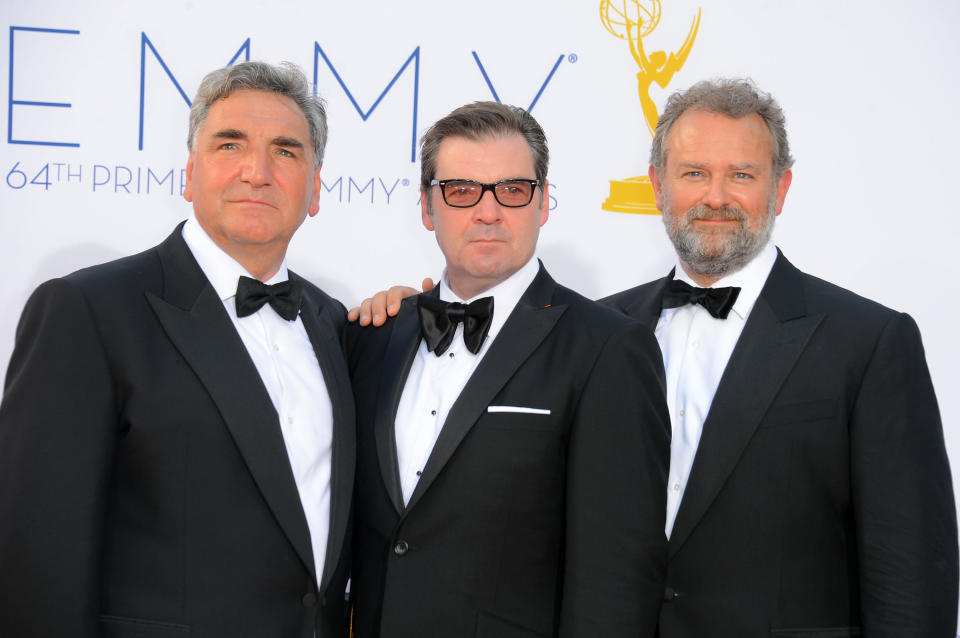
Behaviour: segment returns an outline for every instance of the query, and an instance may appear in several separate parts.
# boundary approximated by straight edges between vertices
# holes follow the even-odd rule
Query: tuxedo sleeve
[[[65,280],[55,280],[40,286],[28,301],[19,324],[0,409],[0,579],[0,635],[21,638],[47,638],[51,636],[90,637],[99,635],[98,624],[102,523],[118,419],[112,375],[90,308],[80,292]]]
[[[669,460],[670,430],[661,353],[651,332],[641,324],[630,322],[609,338],[591,371],[576,410],[568,451],[565,559],[560,635],[564,637],[622,637],[654,636],[663,595],[667,555],[664,528],[667,468]]]
[[[938,409],[917,326],[908,315],[898,314],[885,326],[866,369],[851,416],[850,426],[853,494],[859,557],[861,609],[864,635],[872,638],[890,636],[954,636],[957,622],[958,576],[957,524],[951,477]]]

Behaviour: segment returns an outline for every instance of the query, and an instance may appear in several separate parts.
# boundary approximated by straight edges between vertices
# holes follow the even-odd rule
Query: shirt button
[[[449,355],[450,358],[453,358],[454,357],[454,353],[452,352],[450,352]]]
[[[279,345],[275,343],[274,345],[273,343],[273,348],[275,351],[279,351],[280,349]]]
[[[675,491],[679,491],[681,486],[680,485],[679,483],[675,483],[673,486],[673,490]]]
[[[678,413],[679,416],[681,417],[685,416],[685,411],[684,409],[680,409]]]
[[[431,415],[434,416],[438,413],[437,412],[436,410],[431,410]]]
[[[401,556],[407,554],[409,550],[409,546],[407,542],[402,540],[400,540],[395,543],[393,550],[396,555]]]
[[[416,474],[418,477],[422,475],[422,471],[418,470],[417,472],[416,470]]]
[[[692,342],[692,348],[697,349],[698,349],[700,344],[699,341],[696,340]]]
[[[291,417],[288,417],[287,422],[288,420],[288,424],[292,424],[294,423],[294,419],[291,415]]]

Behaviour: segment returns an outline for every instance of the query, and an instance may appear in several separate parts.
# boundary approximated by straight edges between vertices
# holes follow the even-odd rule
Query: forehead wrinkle
[[[438,149],[435,162],[434,179],[467,179],[483,183],[493,183],[507,179],[535,179],[536,171],[527,142],[520,134],[481,136],[477,139],[459,135],[449,136],[442,141]],[[525,174],[531,177],[518,177]]]

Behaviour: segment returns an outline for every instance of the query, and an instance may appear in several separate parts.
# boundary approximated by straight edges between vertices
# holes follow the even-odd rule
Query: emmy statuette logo
[[[665,51],[646,52],[642,40],[652,33],[659,23],[661,12],[661,0],[600,0],[600,15],[603,25],[610,34],[629,42],[631,53],[639,68],[637,75],[639,97],[645,121],[652,137],[659,117],[656,105],[648,93],[653,82],[665,89],[675,73],[683,66],[691,50],[698,30],[701,13],[699,9],[686,39],[677,51],[668,55]],[[610,180],[610,196],[601,204],[604,210],[615,212],[651,214],[658,214],[652,185],[647,175],[617,180]]]

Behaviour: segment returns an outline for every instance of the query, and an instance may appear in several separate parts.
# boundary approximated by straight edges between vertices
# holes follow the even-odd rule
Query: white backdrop
[[[664,274],[673,260],[659,217],[602,211],[610,180],[645,174],[650,140],[640,109],[634,60],[625,41],[614,38],[601,24],[598,1],[391,2],[257,1],[159,3],[113,0],[90,2],[4,0],[0,15],[7,46],[0,46],[0,67],[7,76],[0,157],[0,375],[5,372],[20,311],[29,292],[43,280],[153,246],[191,211],[181,194],[188,105],[204,73],[236,58],[297,62],[313,77],[329,105],[330,133],[319,216],[308,219],[290,247],[290,266],[348,304],[392,282],[414,283],[440,272],[443,258],[419,220],[417,163],[411,160],[412,142],[434,120],[465,102],[497,97],[530,108],[547,132],[553,155],[549,175],[554,187],[551,218],[541,233],[539,253],[558,280],[592,296],[603,296]],[[960,484],[960,399],[956,326],[960,303],[951,286],[960,278],[956,154],[960,141],[958,83],[960,4],[953,0],[811,2],[802,0],[663,0],[660,24],[643,42],[647,50],[675,51],[682,43],[699,8],[703,16],[690,56],[665,91],[654,85],[650,95],[660,105],[671,91],[711,76],[748,76],[777,97],[786,111],[794,156],[794,181],[774,235],[787,257],[803,269],[915,316],[921,328],[940,404],[956,486]]]

